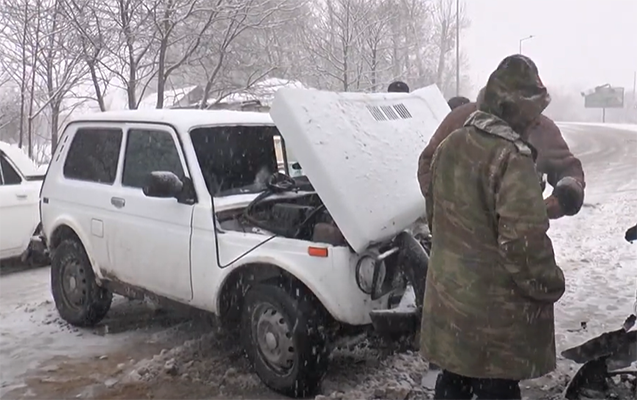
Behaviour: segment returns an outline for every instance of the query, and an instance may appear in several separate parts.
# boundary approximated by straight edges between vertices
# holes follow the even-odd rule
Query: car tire
[[[248,358],[262,382],[271,389],[284,395],[297,398],[311,396],[317,392],[327,371],[329,354],[327,337],[324,331],[324,312],[311,295],[301,288],[286,290],[274,284],[256,284],[247,292],[242,310],[241,323],[241,339]]]
[[[98,285],[90,262],[82,244],[76,240],[65,240],[55,250],[51,264],[51,288],[56,307],[61,317],[67,322],[78,327],[91,327],[100,322],[106,315],[111,306],[112,298],[112,292]]]

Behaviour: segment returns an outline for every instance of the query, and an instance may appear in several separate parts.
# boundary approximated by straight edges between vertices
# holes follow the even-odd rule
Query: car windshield
[[[286,150],[285,144],[277,128],[273,126],[226,126],[224,127],[208,127],[193,129],[190,134],[198,161],[207,187],[210,194],[216,197],[220,197],[238,194],[257,193],[266,189],[267,179],[276,171],[293,176],[299,176],[303,175],[299,165],[291,153]]]

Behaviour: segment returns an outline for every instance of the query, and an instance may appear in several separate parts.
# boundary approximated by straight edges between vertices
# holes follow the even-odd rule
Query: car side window
[[[122,185],[130,187],[143,188],[147,180],[150,173],[154,171],[163,171],[172,172],[181,179],[185,178],[182,165],[176,145],[172,135],[168,131],[136,129],[130,129],[128,132],[128,138],[126,147],[122,180]]]
[[[20,176],[10,163],[8,161],[4,155],[1,155],[0,161],[2,172],[2,185],[16,185],[20,184],[22,180]]]
[[[107,184],[113,184],[115,180],[117,169],[123,133],[121,129],[108,128],[81,128],[76,132],[70,145],[63,169],[63,173],[66,178],[70,179],[100,183]]]

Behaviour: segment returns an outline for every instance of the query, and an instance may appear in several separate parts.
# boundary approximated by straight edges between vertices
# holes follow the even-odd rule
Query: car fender
[[[299,266],[297,257],[293,256],[283,255],[279,253],[275,256],[266,251],[257,252],[247,255],[232,265],[223,269],[224,273],[219,285],[216,290],[217,296],[216,303],[219,310],[220,294],[229,277],[236,271],[250,265],[259,264],[267,264],[281,269],[293,276],[305,285],[317,298],[329,312],[337,318],[342,312],[342,306],[339,301],[339,296],[328,296],[327,293],[332,293],[329,289],[330,281],[326,279],[320,279],[323,275],[327,276],[334,272],[333,267],[333,261],[331,258],[321,259],[326,265],[322,266],[323,273],[317,274],[316,268],[307,267],[307,265]]]
[[[76,218],[68,214],[63,214],[54,219],[51,224],[46,225],[50,229],[45,229],[45,225],[43,222],[43,232],[49,246],[51,246],[52,235],[56,230],[62,226],[66,226],[74,231],[80,240],[90,261],[93,271],[98,279],[102,279],[104,278],[93,256],[93,251],[90,240],[79,222]]]
[[[249,265],[260,264],[267,264],[280,269],[295,277],[308,288],[335,320],[353,325],[363,325],[371,323],[369,312],[373,309],[385,307],[387,302],[387,296],[374,300],[360,290],[356,282],[354,264],[356,255],[345,247],[327,246],[330,256],[325,258],[309,256],[307,252],[307,243],[298,247],[293,246],[283,253],[275,248],[271,249],[260,248],[242,258],[232,265],[222,269],[220,284],[216,287],[214,303],[217,311],[221,309],[221,291],[224,287],[230,274],[235,271]]]

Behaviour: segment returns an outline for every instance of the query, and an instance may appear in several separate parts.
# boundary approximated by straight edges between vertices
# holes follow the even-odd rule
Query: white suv
[[[21,257],[22,261],[27,261],[33,264],[40,264],[47,262],[44,244],[40,238],[39,194],[44,174],[40,173],[31,159],[19,147],[0,141],[0,260],[4,260]]]
[[[240,325],[243,344],[260,378],[272,389],[292,396],[304,396],[318,389],[327,367],[329,348],[344,326],[364,327],[371,325],[370,311],[388,309],[390,294],[406,290],[399,269],[401,249],[396,239],[422,215],[425,206],[415,179],[417,155],[448,110],[437,88],[427,96],[400,94],[357,95],[297,90],[280,90],[270,114],[233,111],[172,110],[107,112],[88,115],[68,124],[51,162],[41,195],[41,210],[44,233],[52,253],[51,283],[59,315],[72,324],[86,326],[98,323],[109,309],[113,292],[128,296],[171,300],[214,313],[226,323]],[[292,161],[301,163],[305,177],[290,178],[288,168]],[[290,145],[298,159],[287,160],[285,145]],[[338,104],[342,113],[325,113],[325,109]],[[354,128],[364,122],[370,125],[364,132]]]

